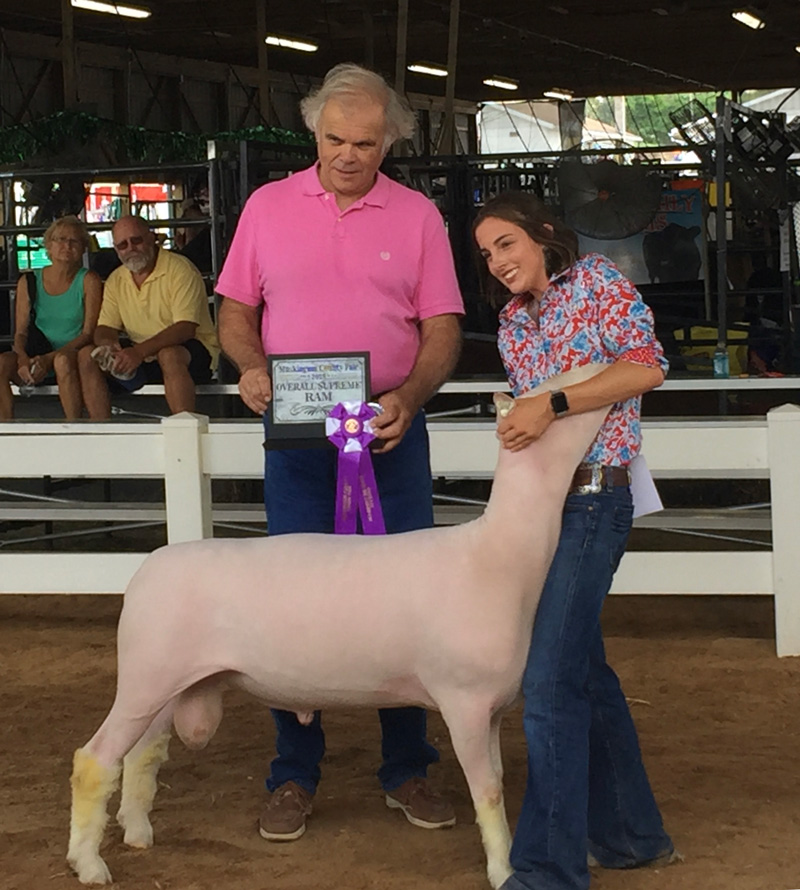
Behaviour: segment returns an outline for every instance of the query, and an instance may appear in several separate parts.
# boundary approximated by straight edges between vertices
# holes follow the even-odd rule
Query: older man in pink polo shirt
[[[432,526],[432,488],[427,435],[422,407],[452,372],[459,354],[462,304],[447,236],[439,210],[426,197],[387,178],[378,169],[392,143],[414,133],[414,115],[378,74],[348,63],[331,69],[320,89],[301,104],[307,126],[315,133],[319,160],[313,167],[255,190],[245,205],[216,288],[224,297],[219,314],[220,345],[240,370],[240,396],[252,410],[262,415],[272,395],[266,355],[369,352],[372,390],[384,411],[373,423],[381,447],[374,452],[374,467],[388,534]],[[426,739],[426,714],[419,708],[381,709],[383,763],[377,773],[389,807],[402,810],[412,824],[429,829],[451,826],[456,821],[451,804],[427,783],[427,768],[439,755]],[[270,534],[334,531],[337,456],[332,448],[317,450],[269,449],[266,456],[264,494]],[[320,775],[320,762],[325,749],[319,711],[306,727],[290,712],[274,710],[277,752],[266,783],[271,795],[260,819],[260,835],[271,841],[295,840],[303,835]],[[380,587],[379,577],[366,581]]]

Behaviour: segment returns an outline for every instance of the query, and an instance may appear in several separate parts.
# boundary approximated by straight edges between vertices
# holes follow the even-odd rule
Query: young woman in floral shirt
[[[511,853],[513,872],[502,890],[586,890],[590,880],[588,863],[616,869],[667,863],[678,857],[663,825],[642,761],[636,731],[618,679],[606,660],[600,624],[601,609],[627,542],[633,515],[628,466],[641,449],[640,395],[662,383],[668,366],[653,330],[653,316],[633,284],[606,258],[595,253],[578,258],[577,237],[533,195],[511,191],[490,200],[479,213],[474,226],[475,239],[490,273],[512,297],[500,314],[499,347],[514,395],[525,394],[552,376],[591,362],[608,366],[592,379],[520,401],[497,428],[502,447],[515,451],[524,449],[561,416],[612,406],[577,473],[566,502],[559,544],[540,600],[524,679],[524,727],[528,748],[528,782]]]

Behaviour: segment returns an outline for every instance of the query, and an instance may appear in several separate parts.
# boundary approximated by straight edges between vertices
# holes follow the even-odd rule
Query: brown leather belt
[[[618,466],[588,465],[584,464],[578,467],[573,477],[569,493],[597,493],[605,487],[616,486],[628,486],[630,482],[630,475],[627,468]]]

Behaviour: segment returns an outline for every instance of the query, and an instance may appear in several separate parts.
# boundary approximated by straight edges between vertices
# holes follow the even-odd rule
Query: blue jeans
[[[639,866],[673,849],[647,779],[633,722],[617,676],[606,661],[600,622],[601,609],[627,541],[632,522],[632,501],[628,487],[609,487],[596,494],[567,496],[557,553],[549,571],[536,616],[530,651],[523,679],[524,705],[523,720],[528,750],[528,780],[511,853],[512,876],[503,884],[503,890],[586,890],[590,884],[586,853],[590,851],[601,865],[613,869]]]
[[[265,464],[264,496],[270,535],[304,532],[333,533],[335,518],[336,464],[338,455],[333,447],[313,450],[267,450]],[[399,445],[387,454],[374,454],[373,462],[387,534],[433,527],[432,487],[428,439],[424,415],[420,412]],[[379,709],[382,732],[382,764],[377,774],[385,791],[391,791],[412,777],[426,775],[428,765],[439,760],[438,752],[426,740],[426,711],[420,707]],[[272,709],[277,731],[277,757],[271,762],[267,788],[272,791],[291,780],[313,794],[320,779],[320,763],[326,747],[319,711],[310,726],[302,726],[293,712]]]

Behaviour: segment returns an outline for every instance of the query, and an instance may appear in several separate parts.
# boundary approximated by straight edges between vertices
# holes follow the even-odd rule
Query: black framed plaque
[[[279,354],[268,356],[268,369],[271,380],[272,396],[267,409],[267,448],[320,447],[326,444],[325,420],[332,407],[343,401],[369,401],[370,393],[369,352],[355,352],[346,354],[324,353],[300,354]]]

